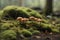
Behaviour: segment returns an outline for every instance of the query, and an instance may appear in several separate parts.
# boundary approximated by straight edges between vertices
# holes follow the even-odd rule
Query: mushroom
[[[30,20],[27,18],[26,18],[22,18],[26,21]]]
[[[17,17],[17,20],[21,22],[22,21],[22,17]]]
[[[43,20],[41,19],[37,19],[37,22],[41,22]]]
[[[22,18],[23,17],[16,17],[18,18],[16,19],[20,21]]]
[[[28,18],[31,20],[34,20],[35,17],[32,16]]]
[[[36,22],[38,18],[34,18],[34,19]]]

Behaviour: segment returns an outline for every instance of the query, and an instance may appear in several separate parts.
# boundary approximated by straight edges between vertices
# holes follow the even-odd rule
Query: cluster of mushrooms
[[[31,16],[32,17],[27,18],[17,17],[17,20],[21,22],[25,22],[30,20],[40,22],[42,21],[42,19]]]
[[[42,22],[43,20],[42,19],[31,16],[32,17],[27,18],[17,17],[17,20],[20,22],[24,22],[22,23],[32,20],[30,21]],[[45,30],[45,33],[48,34],[48,32],[49,31]],[[51,32],[50,34],[52,34]]]

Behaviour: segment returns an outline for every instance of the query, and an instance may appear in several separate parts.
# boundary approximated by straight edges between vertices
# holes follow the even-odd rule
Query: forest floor
[[[47,35],[45,34],[39,34],[41,35],[36,35],[32,36],[30,40],[60,40],[60,34],[50,34],[52,35],[48,34]]]

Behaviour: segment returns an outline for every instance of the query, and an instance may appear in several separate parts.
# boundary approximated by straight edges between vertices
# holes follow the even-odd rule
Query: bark
[[[20,6],[22,6],[22,1],[24,0],[20,0]]]
[[[53,2],[52,4],[53,0],[46,0],[46,4],[45,11],[45,15],[51,15],[49,14],[53,13]]]

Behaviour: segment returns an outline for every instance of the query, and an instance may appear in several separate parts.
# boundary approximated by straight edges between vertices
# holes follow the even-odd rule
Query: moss
[[[42,18],[42,15],[41,15],[37,12],[29,8],[22,7],[12,6],[7,6],[9,7],[5,7],[3,10],[2,17],[4,19],[15,19],[20,16],[21,17],[26,17],[27,18],[31,16]]]
[[[7,40],[8,38],[12,40],[15,39],[16,39],[16,33],[12,30],[7,30],[1,33],[1,39],[6,39]]]
[[[13,6],[9,6],[7,7],[6,7],[2,10],[0,12],[0,18],[1,16],[0,20],[1,18],[0,27],[1,27],[0,30],[2,30],[1,34],[0,35],[2,35],[2,37],[3,39],[11,37],[12,37],[14,40],[16,36],[16,32],[17,30],[20,35],[20,33],[26,37],[31,37],[33,33],[34,34],[36,35],[37,33],[37,35],[41,32],[45,32],[46,29],[48,32],[52,32],[56,33],[54,32],[59,33],[60,32],[58,28],[59,26],[60,28],[60,24],[56,24],[56,25],[51,24],[50,20],[45,17],[43,19],[43,15],[42,15],[34,10],[33,10],[29,8],[23,7]],[[22,23],[16,20],[17,17],[30,18],[28,17],[33,16],[37,18],[41,18],[42,20],[42,22],[39,22],[30,20],[25,23],[21,24],[19,23]],[[7,35],[7,36],[6,37],[6,35]]]
[[[33,35],[37,35],[40,34],[40,31],[36,30],[35,29],[32,33]]]
[[[3,23],[1,27],[1,29],[5,30],[3,29],[10,29],[8,28],[13,27],[13,24],[9,23]]]
[[[51,30],[53,31],[51,32],[56,33],[60,33],[59,29],[56,28]]]
[[[22,34],[26,37],[30,37],[32,34],[30,31],[26,30],[22,30]]]
[[[8,21],[3,20],[0,24],[0,29],[3,30],[8,30],[12,28],[20,26],[18,21],[13,20],[11,21],[12,20]]]

